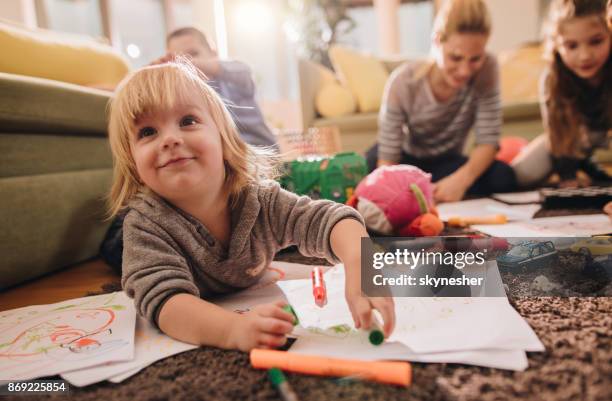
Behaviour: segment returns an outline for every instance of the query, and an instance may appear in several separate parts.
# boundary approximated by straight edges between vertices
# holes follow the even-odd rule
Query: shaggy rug
[[[429,364],[413,363],[413,383],[408,389],[368,382],[340,380],[333,378],[323,378],[287,373],[288,380],[301,400],[424,400],[455,400],[459,401],[478,400],[563,400],[612,401],[612,297],[591,298],[525,297],[513,293],[509,300],[518,312],[528,321],[546,347],[545,353],[528,353],[529,367],[525,372],[515,372],[456,364]],[[235,351],[225,351],[209,347],[202,347],[157,362],[120,384],[104,382],[83,388],[72,388],[68,397],[73,401],[121,400],[138,401],[195,400],[279,400],[280,396],[268,381],[265,371],[251,368],[247,354]],[[285,252],[279,255],[278,260],[314,264],[322,261],[303,257],[295,252]],[[42,395],[25,399],[57,400],[66,399],[67,395]],[[2,397],[7,400],[24,400],[22,396]],[[109,285],[104,291],[117,290]]]

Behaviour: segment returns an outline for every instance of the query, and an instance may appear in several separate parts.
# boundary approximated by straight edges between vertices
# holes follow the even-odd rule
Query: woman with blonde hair
[[[435,18],[432,41],[434,61],[410,61],[395,70],[387,83],[379,116],[379,130],[377,144],[368,151],[367,158],[370,169],[383,165],[400,164],[411,164],[431,173],[435,186],[434,197],[439,201],[458,201],[466,194],[482,195],[513,190],[515,186],[514,172],[508,165],[495,159],[502,122],[500,98],[498,65],[495,57],[485,51],[491,30],[491,18],[483,0],[447,0]],[[469,133],[473,128],[475,132],[475,145],[468,158],[462,154]]]

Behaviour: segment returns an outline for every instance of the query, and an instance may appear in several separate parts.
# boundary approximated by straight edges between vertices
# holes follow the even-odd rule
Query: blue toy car
[[[558,254],[553,243],[549,241],[540,242],[536,241],[528,241],[517,244],[506,253],[496,258],[499,269],[514,270],[519,270],[550,266],[550,265],[558,260]]]

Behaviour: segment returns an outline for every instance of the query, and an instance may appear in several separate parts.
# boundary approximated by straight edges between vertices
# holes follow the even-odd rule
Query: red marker
[[[311,275],[313,286],[313,295],[317,306],[322,307],[327,303],[326,289],[324,280],[323,279],[323,271],[321,267],[314,267],[311,273]]]

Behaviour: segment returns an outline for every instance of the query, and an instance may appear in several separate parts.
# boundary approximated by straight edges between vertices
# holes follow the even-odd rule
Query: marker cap
[[[296,326],[299,324],[299,319],[295,311],[292,307],[292,306],[288,304],[284,306],[283,305],[282,309],[287,312],[293,315],[294,317],[293,325]]]
[[[277,387],[287,380],[286,379],[286,378],[280,369],[276,368],[272,368],[268,370],[268,377],[274,387]]]

